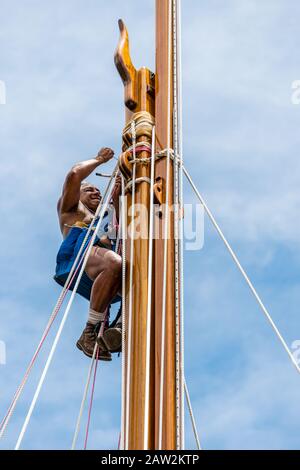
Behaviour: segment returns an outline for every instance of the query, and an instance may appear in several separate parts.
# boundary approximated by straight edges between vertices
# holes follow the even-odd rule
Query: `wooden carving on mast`
[[[180,316],[178,244],[176,234],[178,207],[174,207],[178,194],[178,165],[174,164],[178,157],[174,153],[176,130],[176,67],[176,30],[178,6],[176,0],[156,0],[156,75],[146,68],[136,70],[130,58],[128,33],[123,21],[119,20],[120,38],[115,55],[115,63],[123,82],[125,91],[125,128],[123,132],[123,152],[119,159],[119,165],[125,181],[126,211],[125,221],[126,233],[125,249],[126,262],[125,313],[125,341],[123,379],[122,422],[121,443],[122,449],[183,449],[182,374],[183,361],[180,340],[181,333]],[[154,225],[154,238],[150,223],[151,205],[155,204]]]

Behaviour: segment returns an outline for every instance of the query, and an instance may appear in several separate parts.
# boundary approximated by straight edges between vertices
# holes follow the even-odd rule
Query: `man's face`
[[[92,185],[88,184],[89,185],[83,185],[80,190],[80,201],[89,209],[93,212],[95,212],[100,202],[102,197],[100,192],[99,189]]]

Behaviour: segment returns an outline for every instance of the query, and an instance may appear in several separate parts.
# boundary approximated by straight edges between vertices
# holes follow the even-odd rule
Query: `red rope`
[[[6,424],[6,423],[11,411],[14,407],[18,399],[18,396],[20,392],[25,385],[27,381],[32,368],[43,345],[49,332],[54,321],[57,316],[63,302],[67,294],[68,290],[72,283],[78,271],[91,240],[90,241],[86,248],[83,252],[82,257],[77,266],[66,288],[66,289],[56,307],[52,315],[52,319],[50,316],[49,322],[43,334],[39,344],[26,370],[22,380],[14,395],[14,396],[6,413],[0,424],[0,433]]]
[[[85,439],[84,446],[84,450],[86,450],[87,446],[90,424],[93,401],[95,386],[97,371],[98,362],[99,354],[99,350],[100,350],[99,346],[97,346],[95,358],[96,362],[95,366],[91,393],[89,407],[88,414],[88,418],[87,422]],[[103,336],[104,329],[108,314],[109,309],[107,307],[104,320],[101,325],[100,331],[99,333],[99,337]]]
[[[93,380],[91,394],[89,406],[88,415],[88,419],[86,429],[85,441],[84,446],[84,450],[86,450],[87,446],[89,432],[91,415],[92,409],[93,401],[95,386],[97,371],[98,362],[99,350],[99,346],[97,346],[96,357],[95,356],[96,361],[95,363]]]

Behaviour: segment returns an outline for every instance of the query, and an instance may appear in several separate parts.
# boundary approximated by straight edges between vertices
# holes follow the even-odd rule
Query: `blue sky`
[[[60,291],[52,279],[56,253],[61,241],[56,215],[56,203],[66,171],[76,162],[94,155],[101,146],[110,146],[119,152],[123,125],[123,88],[113,63],[113,54],[118,38],[117,18],[124,18],[130,32],[132,55],[137,68],[144,65],[154,69],[154,0],[109,2],[90,0],[40,2],[31,0],[1,0],[0,33],[0,79],[6,83],[7,105],[0,105],[1,209],[0,340],[7,342],[7,366],[0,365],[0,413],[4,413],[35,348]],[[182,13],[184,126],[184,153],[186,165],[231,242],[289,344],[300,338],[299,317],[300,226],[299,222],[300,138],[300,107],[291,104],[292,82],[300,78],[299,56],[300,42],[299,24],[300,4],[294,0],[215,0],[199,2],[184,0]],[[185,259],[186,320],[185,324],[186,374],[203,447],[207,449],[299,449],[300,413],[299,398],[300,380],[210,224],[206,220],[204,248],[198,252],[187,252]],[[87,302],[77,298],[22,445],[24,449],[64,449],[70,446],[89,361],[74,346],[86,320]],[[116,448],[120,424],[120,358],[109,364],[100,364],[88,448]],[[0,448],[13,448],[50,345],[49,340],[26,387]],[[186,422],[187,448],[195,447],[188,418]],[[196,201],[186,185],[186,202]]]

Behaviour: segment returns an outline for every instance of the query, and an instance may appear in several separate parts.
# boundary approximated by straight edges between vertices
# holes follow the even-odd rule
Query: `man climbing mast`
[[[115,328],[111,329],[107,328],[108,322],[108,312],[110,304],[120,299],[117,294],[121,291],[121,275],[122,261],[120,256],[114,252],[116,242],[109,237],[108,226],[110,222],[109,211],[106,211],[99,231],[97,235],[77,290],[79,294],[90,301],[88,320],[80,338],[77,342],[77,346],[87,356],[92,357],[100,326],[105,321],[103,338],[99,342],[99,351],[98,358],[107,361],[111,361],[111,353],[120,349],[121,339],[121,324],[119,319]],[[58,201],[57,208],[61,232],[64,239],[57,255],[56,273],[54,278],[60,285],[64,285],[81,246],[89,226],[92,221],[102,197],[99,189],[85,180],[98,166],[107,162],[113,158],[114,154],[113,150],[109,148],[102,148],[94,158],[78,163],[71,168],[66,177],[61,196]],[[120,178],[117,177],[112,197],[112,204],[118,219],[119,196],[121,188]],[[92,235],[92,230],[86,242],[86,247]],[[76,281],[76,276],[70,287],[71,291]]]

